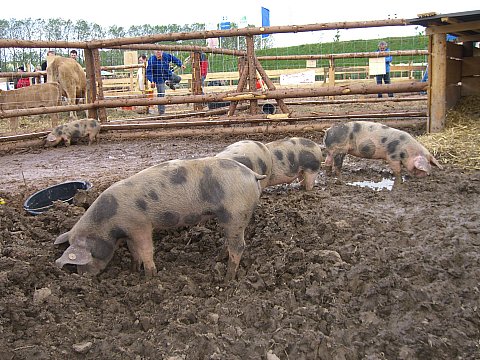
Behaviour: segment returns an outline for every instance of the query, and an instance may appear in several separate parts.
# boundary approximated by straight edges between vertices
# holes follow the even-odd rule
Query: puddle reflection
[[[383,178],[382,180],[378,182],[370,181],[363,181],[347,183],[347,185],[357,186],[362,187],[367,187],[376,191],[379,191],[384,189],[388,190],[392,190],[394,184],[394,180]]]

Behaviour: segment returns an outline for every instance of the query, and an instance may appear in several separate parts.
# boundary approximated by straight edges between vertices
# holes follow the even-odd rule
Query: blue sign
[[[270,13],[269,9],[262,7],[261,8],[262,26],[263,27],[270,26],[270,19],[269,17]],[[262,38],[268,37],[271,34],[262,34]]]
[[[231,28],[231,23],[228,21],[222,21],[220,24],[220,30],[227,30]]]

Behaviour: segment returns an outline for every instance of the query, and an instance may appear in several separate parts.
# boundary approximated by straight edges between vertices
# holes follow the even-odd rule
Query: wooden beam
[[[87,93],[85,103],[94,103],[97,99],[97,86],[95,76],[95,67],[93,51],[89,49],[85,49],[84,54],[86,66]],[[88,116],[95,119],[98,119],[98,112],[96,108],[91,108],[93,109],[88,110]]]
[[[267,56],[258,56],[258,60],[307,60],[330,59],[360,58],[378,57],[393,56],[405,56],[424,55],[428,55],[428,50],[395,50],[397,51],[383,52],[356,52],[352,53],[332,54],[323,54],[301,55],[281,55],[275,56],[271,55]]]
[[[125,106],[135,106],[180,104],[191,103],[227,101],[240,98],[249,100],[270,99],[302,98],[335,95],[374,94],[383,93],[396,93],[419,92],[426,89],[428,84],[416,81],[401,82],[381,85],[369,83],[354,84],[348,85],[329,87],[294,89],[283,89],[263,92],[233,93],[226,92],[220,93],[212,93],[201,95],[171,96],[150,98],[146,97],[142,98],[123,98],[99,100],[92,104],[84,104],[12,110],[7,110],[0,112],[0,118],[6,118],[16,116],[23,116],[70,111],[88,110],[94,108],[113,108]]]
[[[456,33],[457,32],[472,30],[480,30],[480,21],[472,21],[468,22],[464,22],[455,24],[443,25],[435,25],[427,27],[426,32],[427,35],[438,34]]]
[[[457,41],[462,42],[475,42],[480,41],[480,34],[475,34],[471,35],[460,35],[457,39]]]
[[[442,33],[431,35],[432,47],[432,51],[431,66],[429,70],[430,90],[430,109],[429,113],[430,115],[427,126],[427,132],[436,133],[442,131],[445,125],[446,109],[446,86],[447,64],[447,44],[445,35]]]
[[[253,36],[246,36],[247,54],[248,74],[248,78],[249,90],[252,92],[256,91],[256,77],[255,56],[254,43]],[[258,107],[258,101],[253,98],[250,102],[250,112],[252,115],[257,113]]]

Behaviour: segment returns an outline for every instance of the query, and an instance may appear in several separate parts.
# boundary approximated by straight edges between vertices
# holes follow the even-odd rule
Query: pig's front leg
[[[225,284],[235,279],[236,274],[238,269],[241,258],[245,248],[244,233],[244,228],[238,228],[234,229],[230,228],[225,228],[227,247],[228,252],[229,256],[226,275],[225,278]]]
[[[299,177],[299,180],[303,187],[306,191],[312,191],[315,184],[315,180],[317,175],[317,173],[302,171],[302,172]]]
[[[340,175],[343,164],[344,159],[346,155],[345,153],[339,153],[333,155],[333,163],[332,170],[333,168],[333,173],[338,176]]]
[[[143,263],[146,278],[156,276],[157,272],[155,264],[153,260],[153,256],[154,252],[153,243],[151,232],[147,230],[140,233],[133,234],[127,242],[130,251],[132,256],[132,269],[139,271]]]
[[[389,159],[391,160],[387,160],[388,163],[394,175],[394,186],[396,187],[402,184],[401,167],[401,163],[400,161],[396,161]]]

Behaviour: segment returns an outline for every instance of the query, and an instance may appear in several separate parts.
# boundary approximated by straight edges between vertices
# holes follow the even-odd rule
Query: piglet
[[[139,271],[143,263],[146,277],[156,275],[156,267],[153,260],[154,252],[152,234],[153,229],[168,229],[194,225],[215,217],[224,230],[229,257],[225,281],[234,279],[245,246],[244,231],[259,200],[261,189],[258,181],[266,177],[255,173],[242,164],[232,160],[210,157],[190,160],[172,160],[146,169],[107,188],[92,204],[71,230],[61,235],[56,239],[55,244],[68,242],[69,246],[60,258],[56,259],[56,265],[62,267],[66,264],[76,265],[79,273],[97,274],[105,268],[112,258],[116,249],[122,241],[126,241],[132,257],[132,269]]]
[[[267,143],[266,146],[270,151],[272,155],[272,172],[267,185],[271,186],[284,183],[290,183],[296,179],[298,179],[305,190],[312,190],[317,176],[321,169],[321,164],[323,160],[322,151],[320,145],[309,139],[298,137],[293,137]]]
[[[414,139],[411,135],[404,131],[389,127],[379,123],[364,121],[354,121],[335,125],[325,131],[324,144],[327,155],[325,163],[326,167],[331,169],[334,174],[339,175],[345,155],[348,154],[363,158],[378,159],[382,159],[386,160],[393,172],[395,177],[395,184],[401,184],[401,166],[403,165],[411,175],[419,177],[425,177],[431,173],[431,164],[436,165],[439,169],[443,169],[440,164],[429,152],[424,146]]]
[[[240,162],[255,172],[262,175],[266,175],[265,179],[261,180],[260,184],[263,190],[268,184],[272,170],[272,157],[268,148],[261,142],[250,140],[242,140],[228,146],[222,151],[214,156],[221,158],[231,159]]]
[[[100,122],[94,119],[80,119],[82,120],[77,120],[55,127],[52,132],[48,134],[46,139],[45,146],[54,146],[63,141],[67,147],[70,145],[71,141],[75,142],[79,139],[88,136],[89,140],[88,146],[95,140],[98,142],[98,136],[101,127]]]

